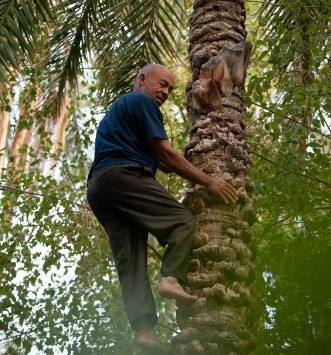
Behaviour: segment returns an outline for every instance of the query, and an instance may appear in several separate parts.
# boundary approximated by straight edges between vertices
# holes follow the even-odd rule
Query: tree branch
[[[25,194],[36,196],[40,196],[42,197],[47,196],[47,195],[40,193],[30,192],[28,191],[15,188],[5,185],[0,185],[0,190],[11,190],[19,192]]]
[[[293,174],[310,179],[319,183],[321,183],[329,187],[331,187],[331,184],[317,177],[302,173],[297,172],[286,168],[285,167],[280,165],[272,160],[269,159],[265,157],[254,151],[251,151],[251,153],[272,164],[276,166],[279,166],[284,170]],[[287,157],[282,156],[285,158]],[[294,164],[292,163],[291,163],[292,165]],[[295,166],[295,167],[299,168],[296,166]],[[287,158],[286,160],[288,160]]]
[[[328,139],[331,139],[331,136],[329,135],[324,134],[320,131],[311,127],[304,125],[304,127],[312,132],[319,134],[324,137]],[[252,102],[253,104],[274,114],[275,113],[272,109],[268,107],[264,107],[256,102]],[[294,122],[297,124],[303,125],[301,124],[303,123],[295,119],[281,114],[280,116],[284,118]],[[252,124],[247,127],[249,127],[256,121],[256,119]]]

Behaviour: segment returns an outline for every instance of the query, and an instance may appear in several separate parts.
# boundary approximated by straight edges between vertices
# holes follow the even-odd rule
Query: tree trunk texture
[[[209,174],[227,178],[237,190],[239,194],[238,202],[234,205],[225,205],[216,197],[200,186],[194,186],[188,191],[185,203],[196,216],[197,226],[188,276],[188,292],[196,295],[200,298],[193,306],[177,309],[177,323],[182,332],[174,339],[174,347],[179,354],[249,354],[254,347],[255,339],[250,330],[251,312],[251,299],[250,286],[254,278],[252,260],[255,253],[255,246],[250,228],[256,219],[252,204],[252,197],[254,186],[248,174],[251,163],[245,133],[244,81],[251,45],[246,41],[244,1],[235,0],[227,1],[195,0],[189,36],[189,54],[192,72],[192,78],[187,87],[187,109],[191,121],[190,140],[186,150],[186,156],[193,164]]]

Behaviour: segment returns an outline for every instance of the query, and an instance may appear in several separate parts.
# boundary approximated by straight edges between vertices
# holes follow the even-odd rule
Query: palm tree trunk
[[[251,163],[245,133],[244,81],[248,57],[251,47],[246,41],[244,0],[222,1],[196,0],[194,4],[194,9],[189,37],[190,43],[190,60],[192,71],[192,79],[188,85],[188,98],[187,107],[191,122],[190,141],[187,147],[186,156],[193,164],[209,174],[227,178],[237,188],[239,199],[237,205],[223,205],[217,198],[200,186],[194,186],[188,191],[186,203],[197,218],[197,230],[194,242],[188,277],[189,291],[199,296],[199,300],[191,307],[177,310],[177,322],[182,332],[175,338],[174,346],[177,352],[183,354],[248,354],[254,346],[254,338],[250,331],[250,314],[251,296],[249,286],[254,279],[252,260],[255,248],[250,227],[256,219],[252,204],[252,195],[254,186],[248,174]]]

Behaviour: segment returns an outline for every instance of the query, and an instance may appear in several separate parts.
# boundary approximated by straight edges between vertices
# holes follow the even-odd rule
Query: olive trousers
[[[174,276],[181,282],[185,282],[195,225],[194,218],[190,212],[163,188],[155,179],[151,170],[143,166],[127,164],[109,166],[94,171],[92,177],[88,183],[87,196],[88,202],[93,212],[107,233],[112,251],[122,290],[122,296],[126,313],[132,328],[137,330],[140,319],[154,327],[158,320],[154,300],[147,273],[147,240],[149,231],[155,236],[160,245],[166,248],[162,258],[161,276]]]

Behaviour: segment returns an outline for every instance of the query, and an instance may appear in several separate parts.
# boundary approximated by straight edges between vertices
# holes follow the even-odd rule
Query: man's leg
[[[138,331],[138,346],[147,353],[162,355],[166,353],[166,347],[161,342],[154,328],[157,322],[157,318],[154,300],[147,274],[147,241],[148,233],[139,226],[120,215],[115,218],[114,212],[109,220],[104,224],[107,232],[117,268],[122,289],[122,295],[127,315],[132,328]],[[126,238],[127,233],[126,229],[130,229],[130,234],[131,238]]]
[[[133,329],[138,330],[136,319],[144,319],[152,328],[157,322],[157,318],[154,300],[147,273],[147,241],[148,233],[139,226],[129,220],[118,213],[116,218],[113,210],[112,217],[105,222],[105,228],[110,241],[111,247],[118,272],[121,285],[123,298],[127,315]]]
[[[177,280],[185,282],[188,265],[188,261],[191,250],[191,245],[194,232],[194,219],[191,213],[162,187],[146,169],[139,167],[125,167],[127,168],[110,169],[110,173],[105,174],[101,177],[96,185],[95,191],[99,198],[105,202],[111,203],[124,215],[149,231],[156,237],[160,244],[167,247],[162,262],[161,273],[163,277],[160,287],[161,295],[170,298],[174,298],[178,301],[195,301],[197,297],[188,295],[177,282]],[[103,188],[107,186],[107,191]]]
[[[94,213],[107,232],[109,239],[122,290],[122,296],[125,308],[130,324],[133,329],[138,331],[138,344],[141,349],[147,353],[163,355],[167,353],[167,348],[160,340],[154,328],[157,322],[157,318],[154,300],[151,290],[147,274],[147,233],[140,226],[133,223],[126,217],[115,211],[98,198],[90,188],[87,194],[89,203]]]
[[[138,321],[148,325],[153,328],[157,322],[157,318],[154,300],[147,274],[147,232],[138,225],[119,212],[110,207],[100,200],[90,188],[88,191],[88,201],[94,213],[105,229],[108,236],[113,255],[114,261],[117,269],[122,290],[122,296],[126,312],[130,323],[133,329],[138,330]]]

